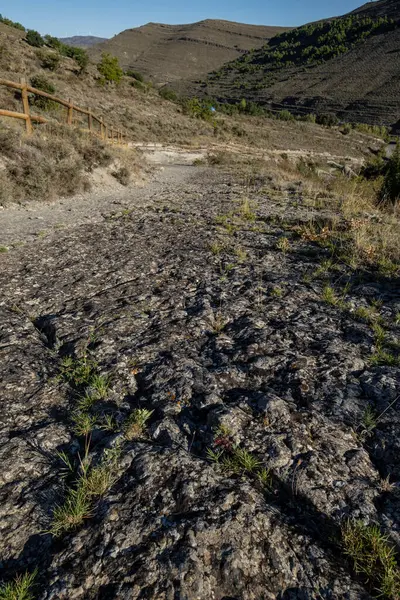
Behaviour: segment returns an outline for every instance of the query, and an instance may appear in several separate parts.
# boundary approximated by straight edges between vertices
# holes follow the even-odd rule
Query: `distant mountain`
[[[245,52],[261,46],[272,37],[291,28],[250,25],[220,20],[206,20],[195,23],[183,25],[169,25],[152,23],[136,28],[126,30],[109,40],[90,49],[91,57],[96,61],[102,52],[108,52],[118,57],[121,64],[125,69],[129,68],[139,71],[157,82],[166,83],[180,79],[203,77],[212,70],[219,68],[225,63],[241,56]]]
[[[195,82],[182,84],[186,92],[214,96],[220,100],[237,101],[243,98],[278,109],[296,107],[299,113],[332,111],[340,115],[343,119],[391,124],[398,120],[400,109],[400,0],[381,0],[368,3],[346,15],[306,25],[271,39],[265,45],[246,54],[216,70],[200,85]]]
[[[87,48],[100,43],[107,41],[107,38],[98,37],[94,36],[74,36],[72,37],[60,38],[61,41],[69,45],[78,47]]]

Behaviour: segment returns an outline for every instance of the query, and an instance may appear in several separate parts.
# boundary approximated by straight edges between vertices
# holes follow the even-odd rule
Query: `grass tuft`
[[[32,574],[26,573],[23,575],[19,575],[15,578],[13,582],[6,584],[0,588],[0,600],[33,600],[34,596],[33,595],[32,589],[34,585],[34,581],[37,574],[36,569]]]
[[[377,594],[381,597],[392,600],[398,600],[400,593],[400,570],[396,560],[395,552],[394,548],[389,541],[388,536],[384,535],[376,525],[366,525],[360,521],[347,521],[342,527],[342,540],[345,553],[351,558],[355,572],[364,575],[368,582],[370,582]]]
[[[146,409],[135,409],[128,418],[125,424],[125,436],[128,440],[132,440],[138,438],[144,433],[146,426],[147,421],[150,419],[154,411]]]

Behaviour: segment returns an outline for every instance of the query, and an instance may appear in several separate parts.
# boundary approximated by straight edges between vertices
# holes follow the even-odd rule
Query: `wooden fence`
[[[50,121],[42,116],[36,116],[31,114],[29,100],[29,94],[34,94],[46,98],[67,108],[66,123],[72,127],[74,119],[74,112],[87,116],[87,127],[89,132],[99,136],[102,139],[113,143],[122,144],[126,143],[126,135],[120,130],[107,125],[103,119],[93,114],[90,108],[84,109],[76,106],[69,100],[67,101],[43,91],[32,87],[22,80],[20,84],[0,78],[0,84],[12,89],[20,90],[23,108],[23,112],[17,112],[0,109],[0,116],[9,117],[24,120],[26,127],[26,133],[30,136],[33,132],[33,123],[45,124]],[[98,123],[97,132],[94,126],[95,121]]]

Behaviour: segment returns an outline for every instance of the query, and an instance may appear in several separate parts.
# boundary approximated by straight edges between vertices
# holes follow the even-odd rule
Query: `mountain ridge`
[[[75,36],[59,38],[65,44],[78,47],[87,48],[99,43],[105,42],[109,38],[100,37],[87,35],[89,36]]]
[[[136,28],[127,29],[114,37],[89,49],[92,60],[98,60],[102,52],[108,52],[118,57],[121,65],[124,69],[136,69],[156,82],[165,84],[175,80],[200,77],[234,59],[253,48],[259,47],[276,34],[290,30],[290,28],[245,24],[223,20],[208,19],[197,22],[179,25],[172,25],[151,22]]]

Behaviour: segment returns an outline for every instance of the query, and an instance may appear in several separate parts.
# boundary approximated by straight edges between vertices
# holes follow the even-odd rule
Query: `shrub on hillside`
[[[302,117],[301,118],[302,121],[312,123],[316,123],[316,115],[311,113],[306,115],[305,115]]]
[[[182,104],[184,114],[197,118],[208,121],[212,119],[213,113],[212,108],[210,103],[204,100],[195,97],[188,99],[184,100]]]
[[[144,83],[144,76],[140,73],[136,71],[131,70],[127,70],[125,73],[125,75],[133,78],[140,82]]]
[[[26,31],[25,27],[20,23],[19,22],[15,22],[5,17],[3,17],[0,13],[0,22],[4,24],[14,28],[22,31]]]
[[[56,53],[50,52],[43,52],[39,54],[39,56],[41,60],[41,65],[43,69],[45,69],[49,70],[53,72],[57,69],[59,65],[61,60],[60,56]]]
[[[327,127],[332,127],[338,125],[338,119],[336,115],[330,114],[321,114],[316,117],[316,122],[321,125]]]
[[[65,56],[71,58],[76,61],[82,73],[85,70],[89,62],[89,56],[86,50],[82,48],[61,44],[60,53]]]
[[[294,121],[295,119],[294,115],[289,111],[285,109],[286,110],[282,110],[277,114],[277,118],[280,120],[285,121]]]
[[[44,46],[45,42],[43,38],[40,34],[40,33],[34,30],[28,30],[26,37],[26,40],[28,44],[34,47],[40,47]]]
[[[58,50],[60,50],[62,43],[59,39],[50,35],[46,35],[44,36],[45,44],[49,47]]]
[[[46,35],[44,39],[46,45],[51,48],[58,51],[61,55],[71,58],[76,61],[80,68],[81,72],[85,70],[89,62],[89,56],[86,50],[82,48],[67,45],[61,42],[58,38],[48,35]]]
[[[386,173],[380,193],[380,198],[383,202],[387,203],[391,202],[393,204],[400,200],[400,143],[398,143],[394,152],[388,163]]]
[[[102,77],[101,78],[100,83],[104,84],[107,83],[114,83],[119,84],[123,76],[123,71],[119,65],[118,58],[111,55],[107,53],[103,53],[101,60],[97,65],[97,69]]]
[[[159,90],[159,95],[166,100],[173,101],[173,102],[177,101],[178,97],[175,91],[169,88],[165,87]]]
[[[35,88],[39,90],[43,91],[49,94],[54,94],[56,90],[55,86],[50,82],[42,75],[35,75],[30,80],[30,85]],[[31,104],[43,110],[52,110],[58,108],[58,104],[51,100],[50,99],[35,95],[31,95],[30,100]]]

